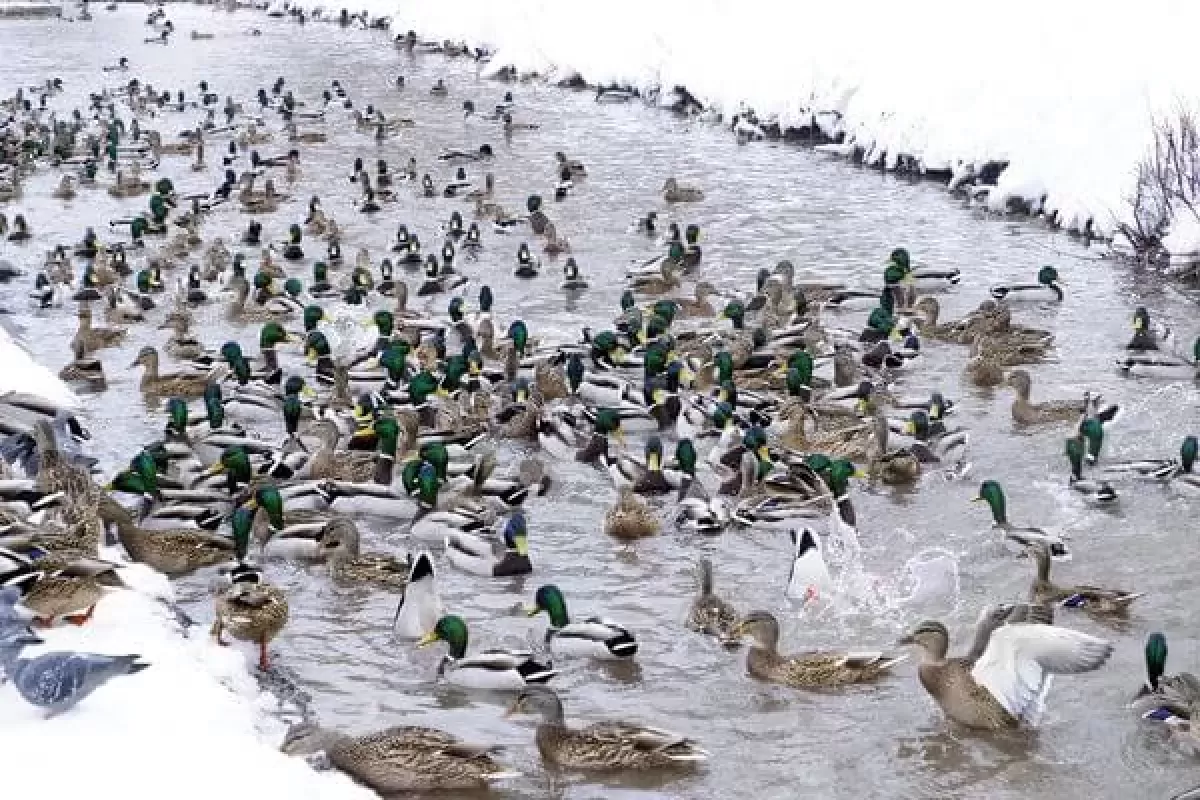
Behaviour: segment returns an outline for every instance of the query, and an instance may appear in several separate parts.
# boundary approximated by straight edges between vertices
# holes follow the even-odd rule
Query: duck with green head
[[[1130,705],[1141,719],[1174,726],[1181,726],[1190,723],[1193,709],[1200,700],[1200,683],[1195,676],[1187,672],[1168,676],[1165,671],[1168,654],[1168,647],[1165,635],[1160,632],[1153,632],[1147,636],[1144,648],[1144,657],[1147,680],[1139,689]]]
[[[992,297],[999,301],[1010,303],[1023,300],[1062,302],[1065,295],[1062,287],[1066,284],[1061,279],[1055,267],[1051,266],[1044,266],[1038,270],[1036,283],[1014,284],[1001,284],[992,286],[989,291]]]
[[[1017,526],[1008,521],[1006,506],[1006,496],[1000,483],[994,480],[987,480],[981,483],[978,494],[971,502],[983,502],[987,504],[992,514],[994,526],[1004,532],[1006,538],[1024,547],[1029,547],[1037,544],[1044,545],[1053,557],[1062,559],[1069,558],[1069,553],[1062,537],[1039,527]]]
[[[1172,380],[1200,380],[1200,336],[1198,336],[1192,346],[1190,357],[1182,354],[1153,350],[1146,352],[1133,352],[1117,360],[1117,366],[1121,374],[1138,377],[1151,377]]]
[[[506,577],[527,574],[532,571],[527,542],[528,536],[526,519],[523,511],[515,510],[506,522],[499,542],[493,537],[486,538],[465,532],[457,532],[447,537],[445,544],[447,557],[452,565],[469,573],[492,577]]]
[[[519,690],[531,684],[545,684],[557,674],[548,660],[537,660],[531,653],[493,649],[480,652],[477,656],[467,656],[468,638],[467,624],[460,616],[448,615],[439,619],[434,629],[417,642],[417,647],[425,647],[441,640],[448,645],[448,653],[439,665],[438,677],[449,683],[467,688],[491,690]]]
[[[634,636],[624,627],[610,620],[597,617],[590,617],[581,621],[572,622],[569,617],[564,597],[560,589],[554,585],[544,585],[537,589],[533,605],[526,608],[527,616],[533,616],[545,612],[549,618],[549,625],[545,634],[545,640],[554,654],[578,656],[607,660],[630,660],[637,654],[638,644]]]

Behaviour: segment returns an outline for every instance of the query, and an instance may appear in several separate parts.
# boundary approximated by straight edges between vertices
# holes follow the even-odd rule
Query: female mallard
[[[79,328],[71,342],[71,347],[75,349],[82,348],[85,355],[93,353],[101,348],[114,347],[122,342],[128,334],[126,330],[115,327],[92,327],[91,320],[91,306],[86,303],[79,303]]]
[[[1069,487],[1074,491],[1079,493],[1089,502],[1099,505],[1106,505],[1116,502],[1118,498],[1117,492],[1108,482],[1084,478],[1083,474],[1084,452],[1085,448],[1082,437],[1076,437],[1067,439],[1065,449],[1070,465]]]
[[[416,640],[432,629],[443,614],[442,604],[438,593],[436,576],[431,556],[426,552],[422,551],[413,558],[406,585],[394,615],[392,628],[395,636],[402,639]]]
[[[619,490],[616,502],[606,513],[604,530],[608,535],[621,540],[633,540],[655,535],[660,531],[661,524],[658,518],[644,501],[630,488],[623,488]]]
[[[267,645],[282,629],[287,622],[289,611],[287,598],[282,590],[264,581],[260,567],[242,563],[231,570],[229,586],[218,591],[215,598],[215,619],[211,631],[219,644],[223,644],[222,635],[226,629],[235,639],[257,643],[259,647],[259,668],[266,671],[269,667]],[[248,542],[249,529],[244,533]]]
[[[191,373],[177,373],[164,375],[159,373],[159,355],[157,349],[152,346],[145,346],[130,367],[142,366],[144,370],[140,383],[140,389],[145,394],[160,396],[199,397],[203,395],[211,377],[207,374]]]
[[[1049,577],[1051,558],[1047,547],[1041,543],[1030,546],[1037,565],[1037,571],[1030,590],[1030,600],[1039,605],[1056,605],[1066,608],[1081,609],[1092,615],[1101,617],[1124,616],[1128,614],[1130,604],[1144,594],[1084,585],[1068,586],[1058,586],[1051,582]]]
[[[867,452],[867,471],[869,475],[889,485],[910,485],[919,478],[921,471],[920,459],[909,449],[888,450],[889,432],[889,423],[881,408],[876,407],[874,414],[872,440]]]
[[[687,625],[690,629],[709,635],[715,636],[723,642],[736,644],[735,630],[741,617],[732,605],[714,593],[713,570],[711,561],[707,558],[702,558],[699,562],[697,568],[698,589],[688,614]]]
[[[389,554],[367,553],[360,552],[360,536],[354,521],[338,515],[325,524],[321,531],[320,542],[326,554],[331,576],[335,582],[345,584],[367,584],[387,590],[402,590],[406,584],[410,570],[409,564]]]
[[[112,563],[87,556],[76,557],[69,555],[69,549],[47,551],[37,546],[38,556],[35,560],[6,548],[0,548],[0,580],[4,585],[16,587],[21,591],[20,603],[34,615],[33,622],[39,625],[50,626],[60,622],[82,625],[91,619],[95,606],[108,590],[125,586]]]
[[[1007,624],[990,633],[985,646],[974,663],[965,658],[947,658],[949,634],[941,622],[925,621],[900,640],[900,644],[915,645],[920,649],[922,661],[918,668],[918,676],[922,685],[950,720],[971,728],[997,730],[1015,728],[1022,722],[1035,726],[1044,708],[1044,700],[1053,674],[1076,674],[1097,669],[1108,660],[1113,648],[1111,642],[1076,631],[1045,624]]]
[[[1153,377],[1165,379],[1200,379],[1200,337],[1198,336],[1193,345],[1191,358],[1178,354],[1155,350],[1131,353],[1117,361],[1117,367],[1125,375]]]
[[[1063,401],[1034,403],[1030,400],[1032,381],[1028,371],[1018,369],[1012,371],[1007,378],[1007,385],[1014,390],[1016,395],[1011,406],[1011,411],[1014,421],[1022,425],[1079,420],[1084,409],[1081,404]]]
[[[337,445],[341,435],[336,423],[327,418],[317,422],[312,431],[320,443],[302,471],[304,477],[312,479],[324,479],[357,483],[366,483],[376,479],[376,453],[371,451],[338,451]],[[373,426],[380,439],[381,451],[390,450],[390,457],[393,461],[396,456],[395,446],[399,428],[394,418],[383,417]]]
[[[1033,300],[1061,302],[1064,297],[1063,286],[1065,282],[1061,281],[1057,270],[1051,266],[1044,266],[1037,272],[1037,282],[1024,284],[1002,284],[992,286],[989,291],[992,297],[999,301],[1010,302],[1021,300]]]
[[[57,375],[63,382],[79,384],[91,391],[102,391],[108,387],[102,361],[97,358],[88,358],[83,344],[77,341],[73,345],[74,359],[63,367]]]
[[[525,610],[530,617],[545,611],[551,622],[544,637],[552,652],[608,660],[631,659],[637,654],[638,644],[633,634],[617,623],[597,617],[591,617],[579,622],[570,622],[566,605],[560,589],[553,585],[544,585],[536,591],[534,605]]]
[[[136,525],[131,515],[116,503],[110,501],[103,504],[102,518],[116,527],[119,540],[132,560],[145,564],[171,577],[183,576],[202,568],[228,562],[235,558],[235,544],[232,539],[197,529],[163,530],[146,530]]]
[[[500,541],[492,537],[485,538],[465,531],[457,530],[450,532],[445,539],[446,556],[452,565],[469,573],[492,577],[505,577],[531,573],[532,567],[528,552],[526,519],[523,512],[517,509],[506,523]]]
[[[427,633],[416,645],[422,648],[438,641],[445,641],[450,650],[438,667],[438,676],[453,684],[468,688],[496,690],[519,690],[531,684],[546,683],[557,674],[549,660],[542,664],[529,651],[485,650],[473,656],[467,656],[468,632],[466,624],[460,616],[448,615],[439,619],[434,629]]]
[[[704,196],[704,192],[698,188],[683,186],[678,183],[677,178],[670,177],[665,180],[662,190],[663,200],[669,203],[697,202],[703,200]]]
[[[1004,366],[996,359],[995,354],[985,352],[983,343],[984,339],[982,334],[973,338],[969,359],[964,368],[964,374],[972,385],[983,388],[989,388],[1001,385],[1005,380],[1005,373]]]
[[[750,636],[754,642],[747,655],[747,670],[755,678],[796,688],[829,688],[872,681],[884,676],[905,658],[890,656],[878,651],[845,652],[823,651],[811,651],[789,656],[781,655],[778,650],[779,636],[779,624],[773,615],[765,611],[752,611],[743,618],[734,631],[737,636]]]
[[[1069,553],[1061,537],[1041,528],[1016,526],[1008,521],[1006,513],[1006,499],[1003,489],[999,483],[993,480],[987,480],[980,484],[979,493],[971,502],[986,502],[991,510],[995,527],[1004,531],[1006,537],[1025,547],[1038,543],[1045,544],[1054,557],[1063,558],[1068,557]]]
[[[251,288],[249,282],[239,282],[235,288],[235,294],[226,311],[226,317],[230,322],[242,324],[260,324],[274,320],[277,321],[291,316],[295,308],[291,305],[282,305],[270,304],[257,307],[248,307],[247,302]]]
[[[509,710],[508,716],[523,711],[541,714],[535,738],[540,753],[546,762],[562,768],[582,770],[613,770],[677,768],[691,766],[706,759],[708,755],[694,741],[665,730],[619,721],[599,722],[584,728],[570,728],[565,722],[562,701],[554,691],[546,687],[530,687],[520,693]]]
[[[385,796],[413,792],[486,790],[491,783],[517,775],[495,762],[489,754],[490,748],[471,745],[450,734],[435,729],[407,726],[390,728],[359,736],[352,736],[306,723],[290,727],[280,749],[291,756],[324,752],[330,764],[356,781]]]

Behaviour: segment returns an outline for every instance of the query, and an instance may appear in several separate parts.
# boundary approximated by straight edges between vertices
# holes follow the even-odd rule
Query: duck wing
[[[993,633],[984,652],[971,670],[971,677],[989,692],[998,703],[1015,718],[1035,725],[1044,707],[1044,702],[1053,674],[1075,674],[1095,670],[1107,661],[1113,650],[1111,642],[1074,630],[1045,625],[1021,623],[1003,626]]]

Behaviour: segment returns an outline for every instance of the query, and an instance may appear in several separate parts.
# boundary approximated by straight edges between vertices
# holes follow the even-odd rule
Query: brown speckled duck
[[[752,637],[753,643],[747,655],[747,671],[755,678],[796,688],[828,688],[873,681],[888,674],[894,665],[904,660],[902,656],[890,656],[880,651],[843,652],[835,651],[811,651],[789,656],[779,654],[778,647],[780,634],[777,619],[767,611],[753,611],[743,617],[735,630],[736,635]]]

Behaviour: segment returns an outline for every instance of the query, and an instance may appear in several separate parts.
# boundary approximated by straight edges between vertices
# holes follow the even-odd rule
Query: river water
[[[460,574],[439,560],[443,600],[471,624],[473,646],[522,644],[542,626],[512,612],[544,582],[559,584],[576,614],[596,612],[624,622],[642,641],[636,668],[626,671],[567,661],[557,684],[577,721],[624,715],[691,734],[713,755],[707,768],[676,780],[602,782],[547,774],[539,767],[529,719],[505,720],[501,704],[433,685],[439,648],[416,651],[389,634],[395,599],[385,594],[334,588],[320,569],[272,563],[268,576],[290,593],[291,621],[272,648],[324,722],[359,732],[398,723],[430,724],[509,747],[504,757],[527,775],[500,794],[515,797],[790,797],[970,798],[1164,797],[1200,780],[1193,758],[1137,723],[1123,706],[1143,679],[1140,644],[1152,629],[1167,632],[1173,672],[1200,664],[1200,639],[1190,611],[1197,601],[1196,502],[1150,487],[1127,487],[1115,512],[1090,511],[1067,491],[1061,430],[1016,431],[1009,415],[1010,392],[975,390],[959,382],[966,348],[930,343],[902,389],[916,395],[938,387],[957,402],[956,423],[971,428],[973,473],[961,483],[926,475],[916,493],[855,488],[865,569],[887,598],[901,595],[904,566],[918,554],[949,550],[958,563],[959,589],[907,605],[850,597],[820,611],[802,613],[783,598],[791,549],[785,534],[734,530],[711,540],[671,531],[628,547],[604,537],[600,524],[613,493],[600,474],[574,463],[552,465],[555,490],[528,505],[534,576],[489,581]],[[380,259],[402,221],[430,247],[451,210],[469,210],[459,199],[420,199],[401,189],[398,201],[370,219],[354,210],[353,158],[386,158],[395,170],[411,155],[442,184],[452,173],[434,160],[440,150],[493,144],[499,203],[518,211],[532,191],[551,198],[557,149],[585,162],[590,173],[566,202],[548,208],[592,286],[579,300],[564,298],[556,263],[531,284],[511,277],[518,239],[486,233],[483,255],[465,266],[471,299],[485,280],[495,291],[498,320],[520,316],[543,338],[574,339],[582,325],[606,325],[617,305],[625,266],[656,253],[647,239],[627,232],[633,218],[656,207],[665,176],[704,187],[707,199],[670,215],[705,231],[702,275],[723,288],[748,287],[757,269],[788,257],[799,269],[874,284],[892,247],[906,246],[922,266],[963,269],[962,285],[941,299],[947,319],[974,308],[994,281],[1028,281],[1042,263],[1055,263],[1070,286],[1063,305],[1033,307],[1018,318],[1057,333],[1057,360],[1031,368],[1039,397],[1075,397],[1088,387],[1123,405],[1123,418],[1110,431],[1105,457],[1171,455],[1200,418],[1200,394],[1193,385],[1123,380],[1110,366],[1129,334],[1132,309],[1140,303],[1177,326],[1181,343],[1197,335],[1196,306],[1175,290],[1100,260],[1067,238],[1034,225],[986,216],[930,184],[904,182],[780,143],[739,144],[724,130],[635,106],[598,105],[590,95],[529,84],[504,85],[478,78],[474,63],[398,53],[385,34],[172,5],[178,36],[168,47],[143,43],[145,7],[124,5],[89,22],[9,21],[0,24],[0,94],[61,76],[66,90],[52,102],[62,109],[132,76],[195,96],[200,79],[250,106],[255,91],[282,75],[298,98],[314,103],[335,78],[358,103],[414,119],[417,126],[379,145],[338,110],[328,116],[329,143],[304,146],[301,177],[281,210],[264,218],[264,237],[280,241],[314,193],[342,226],[347,257],[366,245]],[[1101,672],[1056,681],[1042,729],[1021,738],[971,735],[949,727],[918,684],[911,662],[879,685],[835,693],[809,693],[756,683],[746,675],[742,656],[684,630],[695,558],[712,557],[719,587],[743,609],[772,608],[783,622],[783,648],[887,647],[910,625],[930,615],[945,620],[960,648],[982,603],[1023,597],[1033,566],[999,548],[984,510],[968,502],[987,476],[1006,485],[1011,518],[1069,531],[1075,561],[1060,568],[1060,578],[1144,590],[1127,627],[1115,630],[1063,612],[1061,623],[1115,638],[1117,652]],[[112,469],[160,432],[163,419],[143,405],[129,361],[163,334],[146,324],[120,348],[102,352],[111,387],[84,400],[95,452]],[[48,197],[59,173],[42,167],[6,212],[25,211],[37,236],[22,247],[0,241],[0,256],[35,272],[44,252],[145,204],[93,191],[66,203]],[[5,297],[40,360],[56,369],[67,361],[71,311],[30,312],[14,283]],[[509,88],[516,94],[515,118],[542,126],[505,140],[495,123],[462,117],[462,100],[490,109]],[[162,169],[183,193],[216,186],[223,140],[210,141],[208,172],[192,173],[185,158],[167,158]],[[231,330],[212,313],[196,332],[212,346],[234,336],[255,353],[257,329]],[[237,239],[247,220],[230,208],[209,218],[202,234]],[[206,578],[181,583],[184,604],[197,619],[209,619]],[[403,527],[375,526],[364,544],[399,551],[407,547]],[[170,134],[194,124],[194,116],[171,114],[148,123]],[[99,69],[127,55],[134,69],[118,78]],[[447,80],[449,98],[428,95],[436,78]],[[188,39],[191,30],[215,33],[211,40]],[[264,154],[286,150],[278,139]]]

